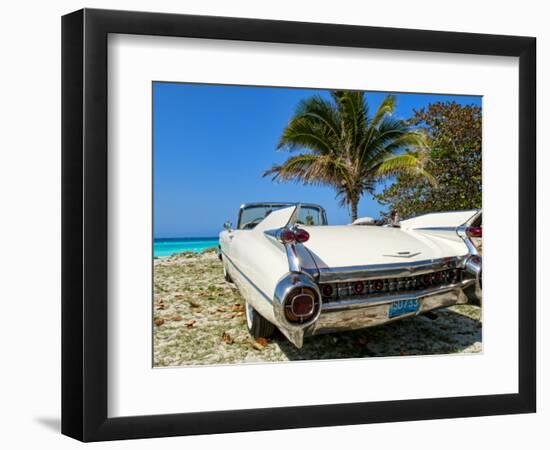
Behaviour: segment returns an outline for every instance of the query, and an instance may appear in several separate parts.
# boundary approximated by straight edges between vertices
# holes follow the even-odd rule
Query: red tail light
[[[304,294],[294,297],[291,304],[291,308],[294,315],[301,317],[306,316],[310,314],[314,311],[315,303],[314,299],[311,295]]]
[[[308,232],[302,229],[293,229],[285,228],[280,231],[279,236],[279,240],[283,243],[288,243],[297,242],[302,243],[308,241],[310,236]]]
[[[310,236],[308,232],[302,229],[298,229],[295,231],[296,241],[302,243],[308,241]]]
[[[475,226],[471,226],[466,230],[466,234],[471,238],[482,238],[482,227]]]
[[[317,295],[313,289],[306,287],[294,289],[285,300],[285,315],[288,321],[294,323],[302,323],[306,322],[316,315],[319,310],[320,306],[319,300]]]
[[[293,230],[287,228],[280,230],[279,236],[279,240],[283,243],[290,243],[295,241],[296,240],[296,236]]]
[[[354,285],[354,291],[356,294],[360,294],[363,293],[365,285],[364,284],[362,281],[357,281]]]

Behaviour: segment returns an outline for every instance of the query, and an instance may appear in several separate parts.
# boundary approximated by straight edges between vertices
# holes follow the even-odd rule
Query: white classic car
[[[325,211],[321,206],[310,204],[282,203],[252,203],[241,206],[236,229],[228,221],[220,235],[219,257],[222,261],[225,279],[235,283],[246,301],[246,318],[249,331],[255,338],[272,336],[276,326],[295,345],[300,349],[306,336],[369,327],[428,312],[436,309],[469,302],[481,304],[482,284],[481,257],[471,239],[481,237],[481,210],[431,214],[404,221],[389,227],[375,226],[328,225]]]

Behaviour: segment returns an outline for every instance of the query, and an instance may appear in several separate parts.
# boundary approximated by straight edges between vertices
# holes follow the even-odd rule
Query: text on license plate
[[[416,299],[412,299],[408,300],[402,300],[391,303],[388,314],[389,318],[391,318],[406,314],[408,313],[415,312],[419,309],[419,301]]]

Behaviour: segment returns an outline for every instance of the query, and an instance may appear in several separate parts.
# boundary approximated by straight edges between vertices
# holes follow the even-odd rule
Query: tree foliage
[[[358,203],[364,192],[374,193],[376,183],[382,179],[399,174],[406,174],[413,179],[419,176],[434,181],[424,169],[427,160],[424,132],[420,129],[414,129],[404,121],[392,117],[397,99],[389,94],[372,115],[363,93],[356,91],[332,91],[330,100],[320,96],[314,96],[301,101],[289,123],[284,129],[277,149],[296,153],[280,165],[275,165],[263,174],[279,181],[293,181],[309,184],[330,186],[334,188],[343,205],[350,207],[352,220],[356,220]]]
[[[481,208],[482,196],[482,119],[481,108],[473,105],[462,106],[455,102],[437,102],[415,112],[413,118],[409,120],[410,125],[423,129],[427,134],[429,153],[429,162],[427,169],[437,181],[436,187],[427,181],[402,173],[395,176],[395,182],[384,189],[376,198],[382,203],[388,206],[388,210],[396,210],[402,218],[410,217],[436,211],[460,210]]]

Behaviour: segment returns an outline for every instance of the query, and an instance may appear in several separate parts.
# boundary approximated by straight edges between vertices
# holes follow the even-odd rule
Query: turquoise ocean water
[[[169,256],[175,253],[179,253],[187,251],[200,252],[208,248],[217,247],[219,242],[218,237],[208,237],[204,238],[154,238],[154,256],[156,257]]]

